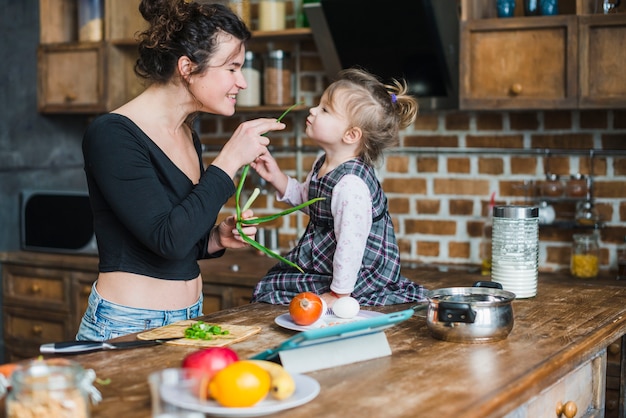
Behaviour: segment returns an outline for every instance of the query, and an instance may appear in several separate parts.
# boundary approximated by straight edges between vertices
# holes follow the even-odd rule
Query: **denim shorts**
[[[102,341],[133,333],[144,331],[148,329],[164,326],[175,322],[202,316],[202,305],[203,301],[202,294],[196,303],[186,308],[175,310],[157,310],[128,307],[110,302],[102,298],[96,290],[96,283],[94,283],[91,290],[86,311],[82,319],[76,338],[78,340]]]

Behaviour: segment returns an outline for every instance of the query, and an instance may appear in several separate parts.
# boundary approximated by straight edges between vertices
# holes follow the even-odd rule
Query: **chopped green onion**
[[[186,338],[190,339],[211,340],[215,336],[226,335],[230,334],[228,330],[224,330],[218,325],[209,324],[202,321],[198,321],[191,326],[186,329],[184,334]]]

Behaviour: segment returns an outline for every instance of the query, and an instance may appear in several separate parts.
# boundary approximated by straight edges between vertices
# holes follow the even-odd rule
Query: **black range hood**
[[[418,98],[421,110],[458,109],[459,58],[459,0],[322,0],[318,3],[308,3],[303,5],[327,75],[332,81],[340,69],[356,66],[364,68],[377,75],[386,82],[393,78],[404,78],[408,83],[410,93]]]

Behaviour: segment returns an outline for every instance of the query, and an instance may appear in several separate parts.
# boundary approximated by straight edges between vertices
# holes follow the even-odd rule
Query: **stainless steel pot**
[[[512,302],[515,298],[515,294],[511,292],[502,290],[501,285],[494,282],[476,282],[473,287],[463,287],[447,288],[429,291],[427,295],[429,301],[426,314],[427,325],[432,335],[437,339],[454,342],[473,343],[480,343],[491,342],[505,339],[513,329],[514,321]]]

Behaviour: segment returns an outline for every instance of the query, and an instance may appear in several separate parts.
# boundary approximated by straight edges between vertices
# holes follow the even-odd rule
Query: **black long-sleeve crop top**
[[[203,169],[200,140],[194,132],[193,139],[202,173],[200,180],[196,186],[162,151],[144,132],[127,117],[117,114],[108,114],[97,117],[90,125],[83,138],[83,155],[99,255],[99,271],[104,272],[123,271],[168,280],[190,280],[198,276],[200,272],[197,259],[215,257],[224,253],[208,254],[207,249],[209,233],[215,224],[220,209],[233,194],[235,189],[232,179],[220,169],[214,166]]]

